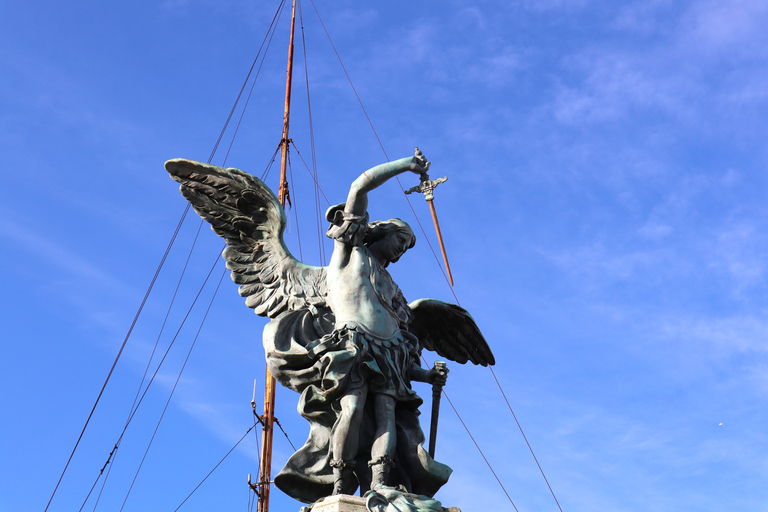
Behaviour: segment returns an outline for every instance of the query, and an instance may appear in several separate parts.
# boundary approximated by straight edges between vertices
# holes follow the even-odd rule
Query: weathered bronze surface
[[[181,159],[168,160],[166,168],[194,208],[228,244],[223,255],[242,296],[256,313],[272,319],[264,330],[263,341],[269,370],[282,385],[301,393],[298,410],[310,423],[310,436],[275,478],[275,485],[292,497],[309,504],[330,494],[352,494],[359,486],[362,493],[370,489],[383,492],[398,488],[405,492],[430,498],[447,480],[452,470],[434,459],[423,449],[424,435],[418,421],[418,408],[423,402],[411,387],[412,380],[445,385],[447,370],[422,368],[418,360],[424,347],[458,363],[494,364],[492,353],[470,315],[461,307],[432,299],[422,299],[408,304],[386,269],[416,243],[409,225],[400,219],[368,223],[368,193],[396,175],[409,172],[425,177],[430,164],[418,150],[416,155],[377,166],[361,174],[352,184],[346,202],[330,208],[326,216],[331,223],[326,235],[334,240],[334,250],[328,267],[305,266],[291,255],[283,242],[286,215],[272,191],[258,179],[242,171]]]

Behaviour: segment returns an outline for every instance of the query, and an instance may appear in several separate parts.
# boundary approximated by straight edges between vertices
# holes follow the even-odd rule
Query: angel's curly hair
[[[394,218],[386,221],[375,221],[367,224],[368,228],[363,240],[363,245],[370,247],[374,243],[385,238],[391,233],[401,233],[409,238],[407,249],[413,248],[416,242],[416,238],[410,226],[404,221],[398,218]]]

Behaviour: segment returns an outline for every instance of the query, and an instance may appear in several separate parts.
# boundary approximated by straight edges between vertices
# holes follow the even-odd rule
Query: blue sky
[[[473,315],[497,355],[496,372],[564,511],[764,511],[768,452],[768,310],[768,209],[765,203],[768,123],[768,5],[763,0],[623,1],[574,0],[368,3],[315,1],[390,159],[409,156],[417,144],[433,163],[431,176],[448,176],[435,198],[460,301]],[[5,469],[0,488],[0,510],[41,511],[47,502],[186,204],[162,166],[169,158],[207,159],[279,2],[189,1],[69,2],[0,2],[0,115],[3,186],[0,190],[3,335],[1,451]],[[263,387],[264,365],[260,339],[264,321],[247,309],[226,275],[123,510],[173,510],[250,427],[253,378]],[[191,214],[183,225],[172,251],[49,510],[78,510],[122,430],[200,222]],[[356,175],[385,159],[308,1],[303,12],[319,181],[328,202],[341,202]],[[520,511],[558,510],[488,369],[452,365],[447,392]],[[126,433],[97,509],[119,510],[223,270],[220,260]],[[280,139],[288,13],[283,15],[226,164],[261,176]],[[456,470],[437,498],[466,510],[514,510],[451,410],[443,404],[437,456]],[[257,471],[256,442],[251,434],[180,510],[247,509],[246,475]],[[307,168],[292,154],[295,205],[287,234],[289,247],[307,263],[320,264],[313,191]],[[222,246],[221,241],[203,225],[158,347],[166,350]],[[422,236],[417,244],[391,271],[408,298],[455,300]],[[303,50],[298,43],[291,136],[304,160],[310,160]],[[415,220],[397,185],[391,182],[371,196],[371,217]],[[308,428],[295,411],[297,395],[280,389],[276,414],[294,444],[303,443]],[[273,465],[278,469],[293,450],[278,431]],[[427,206],[420,199],[412,205],[435,247]],[[275,491],[273,510],[296,510],[298,504]],[[232,136],[231,127],[212,162],[221,165]],[[277,169],[265,181],[277,185]]]

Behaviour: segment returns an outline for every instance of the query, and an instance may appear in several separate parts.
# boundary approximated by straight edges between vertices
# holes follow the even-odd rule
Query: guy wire
[[[254,423],[237,442],[221,459],[209,472],[201,481],[187,496],[181,503],[173,512],[177,512],[184,504],[198,489],[235,449],[256,426],[257,424],[255,421]]]
[[[92,408],[81,431],[70,455],[46,505],[44,512],[48,510],[87,428],[98,404],[136,324],[142,312],[148,298],[161,271],[179,232],[190,209],[190,204],[187,204],[149,285],[125,337]],[[221,131],[208,159],[209,164],[215,154],[246,85],[258,59],[257,54]],[[281,1],[270,25],[270,29],[274,25],[283,6],[285,0]]]
[[[388,155],[378,135],[348,72],[347,71],[327,29],[324,24],[315,4],[313,0],[310,1],[345,74],[365,116],[384,154],[385,158],[389,161]],[[441,264],[426,232],[409,198],[404,193],[404,196],[431,251],[438,267],[442,273],[458,306],[460,303],[453,286]],[[491,367],[491,371],[504,398],[537,465],[559,509],[562,512],[560,505],[523,431],[521,426],[514,413],[499,382]],[[446,395],[446,397],[470,436],[481,455],[486,461],[486,462],[515,509],[517,509],[505,489],[495,472],[474,439],[455,408]],[[403,192],[406,192],[398,176],[396,178],[397,182]]]
[[[225,268],[221,275],[218,283],[203,317],[184,361],[171,391],[150,440],[132,481],[124,500],[120,510],[122,512],[144,462],[162,421],[182,375],[194,347],[209,313],[214,300],[217,294],[224,276],[227,273]]]

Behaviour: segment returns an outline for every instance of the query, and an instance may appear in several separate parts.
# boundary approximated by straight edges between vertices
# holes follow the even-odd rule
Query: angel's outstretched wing
[[[459,306],[434,299],[419,299],[408,305],[413,313],[413,318],[409,325],[409,330],[418,337],[422,345],[429,350],[435,351],[442,356],[462,364],[468,361],[485,366],[495,364],[495,359],[489,346],[469,313]]]
[[[284,210],[271,190],[257,178],[237,169],[220,167],[185,159],[174,159],[166,162],[165,167],[173,179],[181,183],[180,191],[201,217],[210,223],[214,232],[225,239],[228,246],[222,254],[234,282],[240,285],[239,292],[246,300],[246,305],[260,315],[272,318],[287,310],[296,310],[308,304],[319,306],[325,304],[327,292],[325,267],[308,266],[295,259],[284,244],[283,233],[286,223]]]

